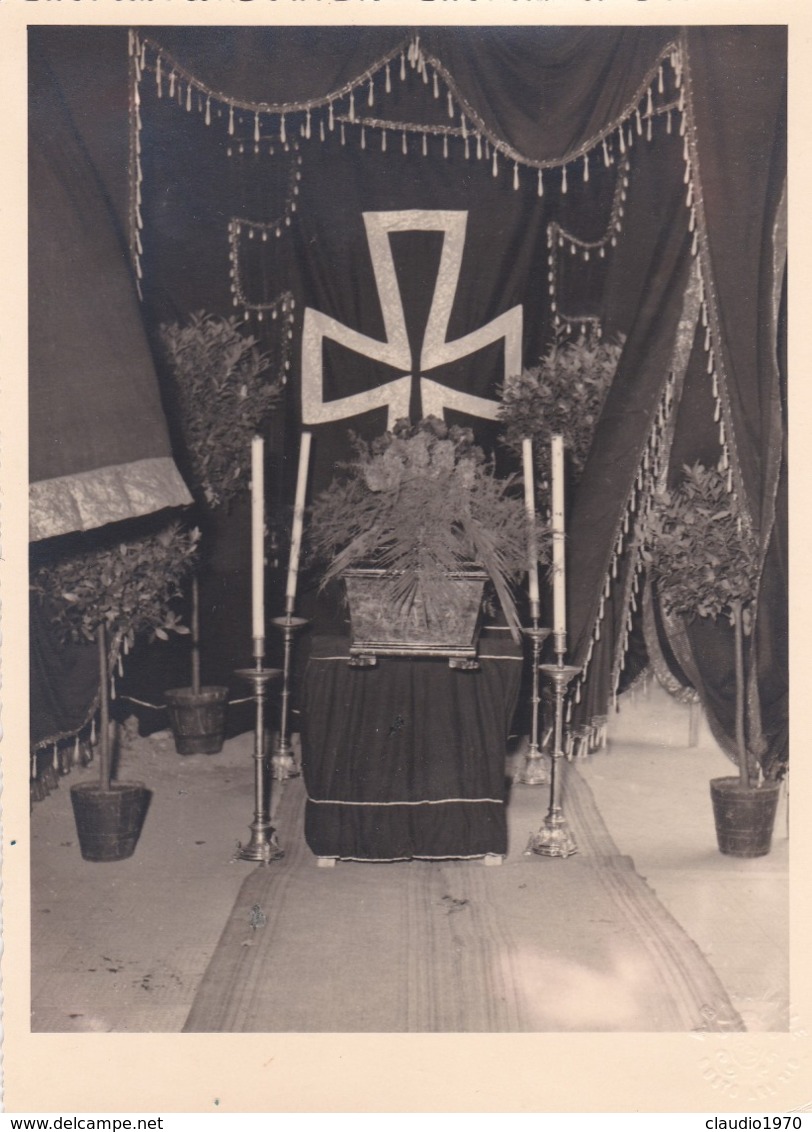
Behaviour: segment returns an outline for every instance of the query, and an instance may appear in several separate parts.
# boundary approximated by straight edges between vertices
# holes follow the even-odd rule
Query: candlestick
[[[531,616],[536,621],[540,615],[540,603],[538,573],[538,560],[536,536],[536,524],[534,478],[532,443],[531,438],[524,438],[522,442],[523,471],[525,502],[529,525],[529,549],[528,582]]]
[[[310,449],[312,436],[311,432],[303,432],[301,440],[296,491],[294,507],[290,558],[286,589],[286,611],[291,614],[294,608],[303,528],[306,491]]]
[[[255,642],[265,638],[264,585],[264,439],[258,435],[253,437],[251,449],[251,526],[252,548],[252,636]]]
[[[566,634],[566,563],[565,538],[563,436],[554,434],[551,443],[552,499],[553,582],[554,597],[553,624],[557,651],[563,651]]]

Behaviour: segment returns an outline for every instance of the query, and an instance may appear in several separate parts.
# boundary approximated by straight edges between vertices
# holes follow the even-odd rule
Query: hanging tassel
[[[374,82],[371,75],[369,80],[368,101],[368,106],[371,107],[374,105]]]
[[[176,76],[174,71],[171,71],[169,79],[169,97],[174,99],[175,93],[175,86]]]
[[[567,174],[566,165],[562,165],[562,177],[561,190],[562,194],[567,194]]]
[[[642,136],[642,122],[640,113],[639,108],[635,110],[635,119],[637,132],[638,136]]]
[[[477,133],[477,159],[480,160],[482,159],[482,141],[481,134]]]
[[[92,746],[96,746],[96,720],[94,715],[91,722],[91,727],[90,742]]]
[[[667,112],[667,133],[670,135],[672,132],[672,113],[670,107]]]
[[[653,118],[651,116],[647,118],[647,127],[646,138],[649,143],[652,139]]]
[[[309,140],[311,137],[311,111],[309,107],[306,113],[305,132],[305,137]]]
[[[542,172],[540,168],[538,169],[537,190],[537,194],[539,197],[543,197],[543,181]]]
[[[406,75],[406,63],[405,56],[403,52],[401,52],[400,61],[400,77],[401,81],[405,81]]]
[[[110,700],[116,700],[116,690],[115,677],[113,676],[110,681]]]
[[[258,143],[260,139],[260,131],[259,116],[258,112],[255,112],[254,133],[254,139],[255,143]]]
[[[320,117],[319,123],[320,141],[323,142],[325,141],[325,132],[324,121],[323,117]]]
[[[696,213],[694,208],[692,207],[690,211],[689,224],[689,231],[692,232],[694,231],[696,224]]]
[[[117,659],[117,666],[119,677],[123,677],[124,674],[123,669],[123,658],[120,652]]]
[[[494,147],[492,158],[492,174],[495,178],[498,174],[498,170],[497,151]]]
[[[280,121],[280,139],[283,145],[286,143],[287,139],[285,121],[285,114],[282,114]]]
[[[513,186],[514,190],[518,190],[519,186],[518,164],[514,162]]]
[[[603,154],[605,166],[609,168],[610,162],[610,157],[606,139],[605,137],[602,142]]]
[[[329,122],[329,130],[332,132],[334,129],[334,109],[331,101],[328,108],[329,112],[328,116]]]
[[[439,99],[439,86],[437,73],[435,70],[433,73],[433,95],[435,99]]]
[[[467,161],[470,157],[469,138],[466,136],[464,139],[464,154]]]
[[[385,68],[385,90],[387,94],[391,93],[392,88],[391,85],[391,79],[390,64],[388,61]]]
[[[191,95],[192,89],[191,84],[187,86],[186,103],[185,107],[187,112],[190,112],[192,107]]]
[[[354,90],[352,90],[350,91],[349,112],[349,121],[354,124],[355,118]]]
[[[346,144],[345,127],[342,121],[340,130],[341,144],[342,146]]]
[[[588,157],[585,153],[583,159],[584,164],[583,175],[583,179],[585,183],[589,181],[589,164]]]
[[[402,151],[405,156],[407,153],[407,137],[405,129],[402,135]]]
[[[658,91],[661,95],[664,91],[664,80],[663,67],[661,63],[658,69]]]
[[[362,127],[361,134],[361,149],[364,150],[366,149],[366,142],[365,127]]]
[[[427,156],[427,135],[424,133],[422,136],[422,153],[424,157]]]
[[[233,105],[230,105],[229,110],[229,116],[228,131],[229,135],[234,135],[234,109]]]
[[[160,54],[158,54],[156,62],[156,82],[157,94],[159,98],[163,98],[162,85],[162,60]]]
[[[619,140],[619,145],[621,154],[625,154],[626,150],[626,146],[622,126],[618,128]]]
[[[382,130],[381,147],[382,152],[386,152],[387,142],[387,135],[386,130]]]
[[[450,89],[447,94],[448,116],[449,118],[453,119],[454,115],[454,108],[452,94]]]
[[[443,135],[443,152],[444,158],[448,159],[448,135]]]
[[[464,114],[461,114],[460,118],[461,126],[461,132],[463,139],[467,141],[468,137],[468,129],[466,119]]]

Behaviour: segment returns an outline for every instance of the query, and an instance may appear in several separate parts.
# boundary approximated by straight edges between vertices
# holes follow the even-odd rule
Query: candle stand
[[[255,804],[254,819],[250,826],[251,836],[247,844],[240,843],[234,859],[255,861],[266,864],[284,857],[284,851],[280,848],[269,815],[266,775],[267,765],[267,754],[265,748],[265,705],[268,685],[283,674],[281,669],[265,668],[264,663],[264,638],[254,638],[255,667],[235,670],[237,675],[251,684],[256,705],[256,716],[254,745],[255,783]]]
[[[542,672],[553,682],[555,697],[555,720],[550,782],[550,806],[542,827],[529,841],[527,852],[549,857],[566,857],[577,853],[577,844],[567,824],[561,804],[559,763],[563,755],[563,704],[565,691],[568,684],[580,671],[579,667],[564,664],[564,633],[555,632],[557,663],[540,665]]]
[[[292,650],[294,634],[308,624],[307,619],[293,616],[291,611],[284,616],[272,619],[273,626],[283,633],[283,659],[280,724],[278,737],[271,762],[274,781],[280,782],[299,774],[293,756],[289,733],[289,714]]]
[[[531,642],[532,683],[531,702],[531,727],[530,746],[525,758],[524,765],[513,780],[519,784],[532,786],[548,784],[549,780],[539,744],[539,707],[540,703],[539,686],[539,662],[542,645],[551,632],[550,628],[539,628],[538,617],[534,615],[532,627],[522,628],[522,632]]]

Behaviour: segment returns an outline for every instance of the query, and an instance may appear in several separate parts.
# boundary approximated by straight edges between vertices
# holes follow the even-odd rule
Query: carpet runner
[[[255,869],[246,879],[193,1003],[184,1032],[638,1032],[733,1031],[745,1029],[719,980],[700,951],[615,846],[576,764],[562,763],[563,807],[580,852],[564,860],[523,853],[529,837],[539,829],[547,809],[548,787],[512,786],[508,809],[510,852],[501,868],[487,868],[477,861],[342,863],[331,869],[319,869],[303,838],[304,789],[300,778],[286,782],[274,822],[286,854],[283,861]]]

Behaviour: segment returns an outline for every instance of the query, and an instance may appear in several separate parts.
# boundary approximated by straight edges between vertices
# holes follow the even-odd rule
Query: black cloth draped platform
[[[307,792],[305,835],[308,846],[319,857],[386,861],[410,859],[465,858],[507,853],[505,760],[507,740],[521,684],[522,651],[505,629],[485,629],[480,640],[478,671],[452,670],[445,659],[381,657],[374,668],[349,667],[349,642],[345,637],[315,636],[304,677],[301,729],[303,772]]]

